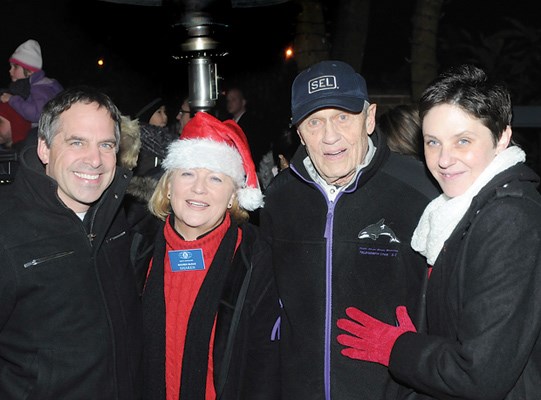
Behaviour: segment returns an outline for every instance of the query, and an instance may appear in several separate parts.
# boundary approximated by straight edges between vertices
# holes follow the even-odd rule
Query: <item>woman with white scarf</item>
[[[444,192],[428,205],[412,238],[412,247],[426,256],[429,266],[429,277],[426,295],[426,331],[417,330],[411,321],[405,307],[399,306],[396,311],[397,321],[379,321],[361,311],[354,305],[346,310],[347,318],[340,319],[337,324],[342,331],[336,339],[344,346],[342,354],[347,357],[386,365],[394,378],[415,390],[410,398],[461,399],[540,399],[541,392],[541,196],[538,191],[539,178],[525,163],[525,153],[512,142],[512,109],[509,91],[502,86],[490,82],[483,71],[470,65],[463,65],[442,75],[426,89],[420,101],[425,157],[428,168]]]

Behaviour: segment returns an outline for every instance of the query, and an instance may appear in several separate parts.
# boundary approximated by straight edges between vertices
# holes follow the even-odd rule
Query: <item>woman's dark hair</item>
[[[389,147],[392,151],[413,156],[418,159],[423,159],[423,145],[421,124],[417,106],[410,104],[402,104],[391,108],[386,111],[379,116],[377,125],[379,130],[384,136]]]
[[[419,113],[422,120],[429,110],[440,104],[448,104],[457,106],[473,117],[479,120],[491,131],[495,145],[504,131],[512,123],[512,106],[510,93],[502,84],[491,82],[483,70],[473,65],[464,64],[450,69],[439,76],[422,94],[419,105]]]

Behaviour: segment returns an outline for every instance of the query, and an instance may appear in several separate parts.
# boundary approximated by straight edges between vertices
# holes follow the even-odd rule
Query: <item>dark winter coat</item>
[[[237,122],[245,134],[247,138],[254,163],[257,168],[264,154],[270,150],[270,135],[268,126],[263,119],[259,117],[251,111],[247,110],[242,115]]]
[[[161,127],[142,122],[140,125],[140,129],[141,147],[136,167],[133,170],[134,175],[139,176],[149,176],[149,174],[159,178],[160,174],[156,174],[155,169],[159,167],[165,158],[167,153],[167,149],[170,143],[179,137],[173,134],[165,127]]]
[[[499,174],[480,191],[444,246],[436,261],[428,283],[427,302],[428,336],[419,334],[405,334],[398,339],[392,351],[389,368],[392,374],[402,380],[425,390],[437,399],[532,400],[541,398],[541,197],[536,189],[539,182],[537,175],[522,163]]]
[[[338,400],[396,398],[399,387],[382,366],[350,359],[340,354],[342,347],[336,340],[339,330],[336,326],[337,319],[344,317],[346,307],[355,306],[381,320],[395,324],[395,308],[404,303],[416,320],[422,297],[422,287],[427,275],[426,260],[409,247],[412,234],[425,207],[439,192],[426,176],[422,166],[411,163],[409,172],[398,176],[393,171],[404,162],[405,156],[390,152],[386,144],[375,133],[371,137],[377,149],[372,161],[358,175],[355,181],[331,203],[321,189],[308,174],[302,161],[308,156],[303,146],[298,149],[289,168],[281,172],[266,191],[265,208],[261,210],[261,228],[272,244],[273,263],[280,298],[283,304],[280,341],[282,388],[283,399]]]
[[[148,207],[148,203],[157,184],[158,179],[150,176],[141,177],[133,176],[127,189],[123,202],[129,227],[131,238],[130,258],[135,269],[138,291],[142,293],[152,255],[155,238],[162,225],[161,221],[155,216],[151,214]]]
[[[214,383],[219,400],[279,400],[278,345],[273,334],[273,327],[279,316],[280,308],[272,272],[267,244],[260,238],[256,227],[250,224],[242,224],[242,240],[230,265],[225,265],[228,271],[217,310],[213,357],[214,363]],[[145,400],[165,400],[165,316],[163,294],[163,263],[165,248],[165,240],[162,229],[158,235],[150,274],[143,293],[143,303],[145,322]],[[198,336],[192,343],[187,337],[184,352],[185,360],[190,351],[197,347]],[[188,372],[197,377],[197,371],[189,371],[183,367],[183,381]],[[237,229],[237,225],[232,221],[230,229]],[[236,239],[230,245],[235,247]],[[204,374],[203,379],[202,390],[204,390]],[[210,272],[204,280],[209,279]],[[202,296],[200,291],[197,298]]]
[[[129,172],[118,169],[113,182],[96,205],[87,212],[84,223],[58,199],[56,182],[45,175],[43,167],[37,157],[35,147],[30,147],[23,152],[16,179],[0,195],[0,331],[0,400],[38,399],[43,400],[71,399],[132,400],[140,398],[142,341],[141,310],[132,267],[129,262],[129,242],[121,201],[130,176]]]

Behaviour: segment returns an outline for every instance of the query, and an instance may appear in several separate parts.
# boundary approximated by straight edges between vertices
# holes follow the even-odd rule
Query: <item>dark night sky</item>
[[[0,23],[0,34],[3,39],[0,49],[0,60],[5,60],[5,73],[0,75],[0,85],[7,85],[9,80],[7,60],[16,47],[28,38],[34,38],[40,42],[44,60],[44,69],[49,76],[57,78],[66,85],[75,84],[90,79],[89,83],[101,85],[105,80],[105,75],[113,73],[119,75],[116,79],[123,87],[124,92],[135,93],[137,88],[150,93],[165,92],[172,95],[182,95],[187,89],[187,62],[176,61],[172,56],[180,53],[179,46],[186,38],[185,28],[176,25],[180,21],[181,13],[178,8],[133,6],[94,0],[51,0],[45,1],[23,0],[1,0],[0,5],[0,14],[12,24]],[[220,76],[241,74],[243,69],[265,68],[267,64],[280,62],[281,45],[291,37],[293,16],[286,22],[285,14],[293,15],[291,3],[271,7],[221,10],[219,22],[227,28],[218,28],[222,33],[221,41],[230,53],[218,62]],[[101,57],[105,58],[106,68],[98,69],[95,62]],[[126,111],[133,111],[132,105],[126,105]],[[122,95],[128,99],[134,96]]]
[[[66,84],[75,84],[84,79],[96,84],[111,84],[105,77],[114,74],[116,82],[121,82],[121,88],[115,88],[121,106],[127,109],[131,106],[119,99],[132,99],[138,96],[138,90],[146,92],[161,91],[174,97],[185,92],[187,83],[186,65],[171,58],[186,35],[183,28],[173,28],[180,16],[178,9],[167,7],[147,7],[123,5],[94,0],[0,0],[0,13],[4,21],[0,26],[0,34],[3,39],[0,48],[0,60],[6,60],[4,75],[0,74],[0,85],[6,85],[9,80],[7,59],[17,45],[29,38],[36,38],[42,46],[45,72]],[[296,7],[292,1],[276,6],[235,9],[225,7],[220,10],[221,19],[229,25],[220,38],[230,54],[218,62],[220,75],[226,78],[283,63],[281,50],[293,38]],[[371,8],[371,16],[363,72],[371,82],[378,79],[394,79],[398,71],[407,67],[410,46],[411,16],[414,9],[415,0],[373,0]],[[527,24],[540,26],[534,10],[535,2],[519,0],[510,3],[487,0],[449,0],[444,5],[445,14],[440,22],[440,30],[450,25],[461,26],[475,32],[488,32],[506,27],[505,17],[519,18]],[[108,67],[98,71],[96,60],[103,55]],[[333,1],[328,0],[327,16],[331,14]]]

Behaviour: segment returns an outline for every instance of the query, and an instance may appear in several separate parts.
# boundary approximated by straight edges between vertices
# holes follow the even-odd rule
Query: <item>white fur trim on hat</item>
[[[192,139],[178,140],[174,142],[169,146],[167,155],[162,164],[164,169],[169,170],[183,168],[183,169],[204,168],[225,174],[231,177],[239,188],[244,186],[245,176],[241,157],[236,149],[224,143],[217,142],[210,139],[202,138],[204,139]]]
[[[234,181],[237,187],[237,196],[240,206],[248,211],[252,211],[264,205],[263,196],[259,188],[254,188],[246,187],[246,178],[241,156],[235,148],[223,142],[218,142],[211,139],[204,138],[200,139],[184,139],[176,141],[169,145],[167,156],[161,165],[165,170],[203,168],[222,173],[231,177]]]
[[[15,51],[11,56],[9,60],[10,63],[18,64],[24,68],[35,72],[42,69],[42,58],[41,49],[39,43],[35,40],[29,39],[17,47]]]

